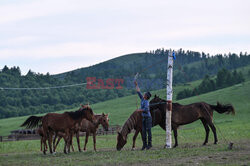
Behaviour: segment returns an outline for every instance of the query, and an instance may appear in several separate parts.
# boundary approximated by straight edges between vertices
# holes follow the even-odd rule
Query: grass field
[[[208,146],[202,146],[205,136],[205,132],[201,122],[198,121],[189,125],[184,126],[178,131],[179,147],[174,149],[163,149],[165,138],[165,132],[158,127],[152,128],[153,136],[153,149],[148,151],[140,151],[141,143],[141,136],[137,138],[136,151],[131,151],[132,139],[133,134],[130,134],[128,142],[123,150],[119,152],[115,151],[116,141],[116,135],[100,136],[97,137],[97,152],[93,152],[92,138],[89,139],[88,148],[88,152],[74,152],[68,155],[62,154],[63,142],[60,142],[57,155],[43,155],[39,150],[40,146],[39,141],[28,141],[6,142],[0,143],[0,165],[130,165],[141,165],[145,164],[150,165],[228,165],[250,165],[250,110],[250,81],[237,85],[198,96],[193,97],[178,101],[179,103],[184,104],[201,101],[206,101],[207,103],[214,104],[218,101],[225,103],[232,103],[236,111],[236,116],[214,113],[214,122],[216,126],[219,141],[217,145],[213,145],[213,135],[211,131]],[[136,108],[136,96],[129,96],[92,105],[94,112],[98,113],[103,112],[110,113],[111,124],[123,124],[128,117]],[[0,132],[7,134],[12,129],[14,129],[22,123],[27,117],[19,117],[0,120]],[[165,89],[155,92],[163,98],[165,94]],[[233,150],[228,150],[228,143],[233,141],[234,145]],[[175,92],[184,88],[184,86],[180,86],[175,88]],[[81,145],[83,148],[83,138],[81,138]],[[192,83],[197,85],[197,82]],[[11,125],[11,128],[6,127]]]

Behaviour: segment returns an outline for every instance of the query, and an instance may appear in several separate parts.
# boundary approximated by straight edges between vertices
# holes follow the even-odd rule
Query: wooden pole
[[[168,59],[168,63],[167,80],[167,88],[166,86],[167,94],[167,98],[166,115],[166,146],[164,147],[168,148],[172,148],[172,144],[171,129],[171,125],[172,107],[172,96],[173,92],[172,87],[173,69],[173,58],[175,53],[170,50],[169,52]]]

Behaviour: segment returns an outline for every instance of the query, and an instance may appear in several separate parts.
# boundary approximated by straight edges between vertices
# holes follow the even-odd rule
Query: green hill
[[[246,125],[250,123],[249,122],[250,113],[248,110],[250,107],[250,80],[241,84],[238,84],[234,86],[201,95],[177,101],[182,104],[187,104],[195,102],[204,101],[211,104],[215,104],[218,101],[225,103],[231,103],[235,108],[236,112],[236,116],[227,116],[222,114],[215,113],[215,117],[214,119],[216,123],[226,123],[231,122],[238,125],[242,124]],[[139,100],[136,95],[128,96],[107,101],[91,105],[95,113],[100,113],[104,112],[110,114],[110,124],[113,125],[117,124],[122,125],[132,112],[137,108],[136,103],[139,107]],[[24,121],[28,116],[13,118],[3,119],[0,120],[0,135],[8,135],[11,130],[18,129],[20,124],[24,122]],[[187,85],[183,85],[174,87],[174,91],[175,97],[177,92],[180,91],[188,86],[195,86],[200,82],[198,81],[191,83]],[[156,94],[165,99],[166,94],[164,88],[163,90],[153,91],[152,94]],[[63,110],[59,112],[63,112],[67,110]],[[191,124],[196,126],[196,123]],[[71,111],[75,109],[73,109],[66,111]]]
[[[165,88],[166,76],[167,56],[170,50],[160,49],[147,53],[137,53],[125,55],[91,66],[56,75],[34,73],[30,70],[26,75],[22,75],[19,67],[8,68],[6,65],[0,72],[0,119],[5,118],[58,111],[65,109],[69,109],[77,107],[81,103],[85,103],[89,102],[92,104],[126,96],[134,94],[132,79],[133,80],[135,73],[140,72],[140,78],[139,82],[141,89],[150,90],[150,91]],[[177,59],[174,62],[174,85],[181,84],[201,79],[207,74],[212,75],[216,74],[222,67],[230,70],[234,70],[246,66],[250,65],[250,57],[247,53],[238,55],[229,53],[230,54],[211,56],[208,54],[191,51],[185,51],[181,49],[175,51]],[[42,90],[16,90],[4,89],[7,88],[28,88],[53,87],[77,84],[86,82],[86,77],[95,77],[98,79],[116,78],[124,80],[123,89],[100,89],[88,90],[85,85],[71,87],[58,89],[54,88]],[[249,74],[250,68],[249,70],[245,72]]]

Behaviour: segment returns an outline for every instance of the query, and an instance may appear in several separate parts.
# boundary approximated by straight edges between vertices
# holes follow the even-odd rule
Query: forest
[[[219,71],[218,72],[215,79],[212,78],[208,75],[206,75],[202,81],[198,86],[193,88],[194,89],[187,88],[177,94],[177,100],[184,99],[182,98],[187,98],[193,96],[202,94],[216,90],[232,86],[233,85],[241,83],[245,81],[244,77],[242,73],[243,72],[238,72],[235,70],[232,72],[224,68]]]
[[[167,56],[170,50],[164,49],[158,49],[148,52],[131,54],[118,57],[92,66],[78,69],[72,71],[54,75],[37,73],[30,70],[27,74],[23,74],[18,66],[11,67],[5,66],[0,72],[0,118],[4,118],[56,111],[69,108],[73,108],[77,106],[81,103],[89,103],[91,104],[128,95],[135,93],[133,83],[134,75],[139,71],[138,83],[143,91],[160,89],[165,88],[167,64]],[[246,53],[234,54],[232,53],[221,55],[210,56],[209,54],[190,51],[185,51],[180,49],[175,52],[177,58],[174,63],[174,70],[173,85],[185,83],[196,80],[203,79],[203,84],[196,88],[198,93],[202,93],[227,86],[224,79],[220,80],[225,73],[231,77],[235,76],[240,77],[241,74],[235,71],[236,69],[250,64],[250,56]],[[107,79],[111,78],[124,80],[123,88],[117,89],[87,89],[85,85],[54,89],[32,90],[4,89],[7,88],[32,88],[62,86],[76,84],[85,83],[87,77],[94,77],[102,79]],[[191,94],[187,94],[182,93],[179,98],[186,97]],[[207,82],[211,82],[212,88],[203,88],[208,86]],[[210,78],[217,75],[216,81]]]

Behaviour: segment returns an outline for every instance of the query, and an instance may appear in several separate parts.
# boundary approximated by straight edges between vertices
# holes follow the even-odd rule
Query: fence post
[[[168,148],[172,148],[172,144],[171,129],[171,125],[172,107],[172,93],[173,95],[172,87],[173,69],[173,58],[175,58],[175,53],[170,50],[169,52],[168,59],[168,63],[167,80],[167,85],[166,89],[167,93],[167,97],[166,114],[166,146],[164,147]]]

